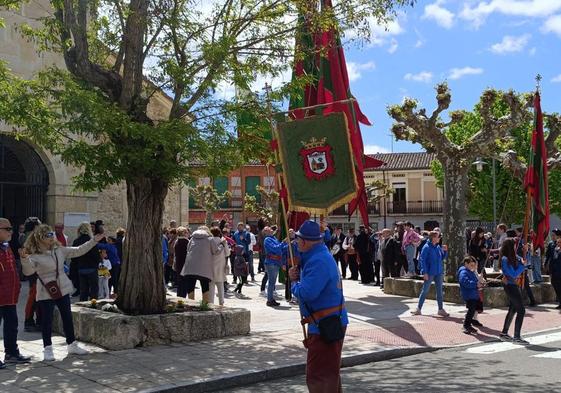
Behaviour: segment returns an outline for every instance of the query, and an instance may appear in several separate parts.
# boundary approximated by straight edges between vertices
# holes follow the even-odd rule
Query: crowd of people
[[[195,287],[199,284],[203,302],[225,304],[225,293],[229,291],[228,274],[232,275],[233,292],[242,298],[243,287],[259,273],[264,273],[260,288],[268,306],[275,307],[279,305],[275,286],[280,275],[285,285],[285,300],[299,304],[304,323],[309,325],[305,339],[308,352],[307,382],[311,390],[320,391],[326,386],[340,383],[338,367],[345,330],[348,321],[342,289],[342,279],[360,280],[361,284],[383,287],[384,277],[422,278],[424,282],[414,315],[420,315],[430,284],[435,283],[439,316],[449,316],[443,307],[444,262],[447,257],[447,246],[443,244],[440,230],[422,231],[410,222],[398,222],[393,229],[374,230],[360,225],[357,232],[351,227],[345,235],[341,227],[334,228],[323,222],[306,221],[297,231],[292,229],[283,237],[277,228],[261,220],[255,229],[241,222],[234,229],[226,217],[210,226],[200,226],[193,232],[173,221],[162,232],[162,259],[165,285],[176,288],[178,297],[195,298]],[[76,343],[70,308],[71,297],[78,296],[80,300],[109,298],[117,296],[119,275],[125,229],[118,229],[114,237],[107,235],[102,221],[80,224],[71,246],[62,224],[55,224],[54,229],[31,216],[16,232],[7,219],[0,218],[0,316],[4,322],[5,363],[27,363],[31,359],[20,353],[17,344],[17,305],[22,276],[26,277],[30,288],[25,310],[25,329],[42,331],[45,360],[54,360],[51,336],[54,306],[59,309],[69,353],[74,354],[88,353]],[[524,240],[521,228],[512,230],[499,223],[494,235],[479,228],[466,230],[467,254],[456,276],[467,310],[463,325],[464,334],[473,334],[482,325],[477,316],[483,311],[482,290],[487,283],[487,269],[501,272],[503,288],[510,302],[500,339],[519,344],[529,344],[520,336],[525,313],[522,292],[527,291],[531,306],[536,304],[529,285],[543,282],[542,271],[549,273],[561,307],[561,230],[555,228],[545,249],[532,246],[531,234]],[[336,362],[328,367],[314,359],[326,359],[328,354]],[[514,333],[511,338],[508,331],[514,320]],[[254,252],[259,256],[255,271]]]
[[[0,218],[0,313],[3,324],[5,351],[4,363],[0,361],[0,368],[5,368],[5,363],[28,363],[31,358],[20,353],[17,343],[18,327],[17,305],[21,288],[21,282],[24,276],[29,283],[29,292],[25,310],[25,330],[38,330],[42,333],[44,361],[55,361],[52,343],[52,327],[54,308],[58,308],[61,318],[69,354],[83,355],[89,352],[79,346],[75,338],[71,309],[71,297],[75,291],[70,272],[74,263],[80,285],[80,297],[98,296],[99,282],[98,269],[104,266],[102,255],[108,247],[103,247],[100,242],[106,241],[101,222],[81,224],[78,229],[77,238],[71,247],[67,245],[68,239],[64,233],[62,224],[57,224],[54,229],[50,226],[42,223],[35,217],[29,217],[15,234],[10,221],[5,218]],[[96,257],[97,264],[93,265],[90,260],[83,262],[88,254]],[[95,236],[92,229],[97,230]]]

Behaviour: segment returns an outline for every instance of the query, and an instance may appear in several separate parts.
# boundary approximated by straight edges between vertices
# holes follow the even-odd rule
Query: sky
[[[452,109],[472,110],[485,88],[510,89],[521,92],[534,90],[535,86],[535,75],[542,74],[542,109],[547,112],[561,112],[561,0],[440,0],[432,1],[418,0],[414,8],[407,8],[385,29],[374,25],[372,42],[359,46],[350,43],[345,50],[352,92],[358,100],[362,110],[374,125],[370,127],[361,126],[366,153],[423,151],[421,146],[402,141],[396,142],[390,134],[392,121],[385,111],[388,105],[401,103],[404,97],[416,98],[430,114],[436,105],[434,88],[438,82],[447,81],[452,92]]]

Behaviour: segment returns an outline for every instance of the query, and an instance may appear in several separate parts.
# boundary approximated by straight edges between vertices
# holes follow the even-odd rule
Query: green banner
[[[278,142],[283,174],[288,196],[289,210],[304,211],[315,214],[326,214],[338,207],[349,202],[356,196],[357,188],[356,174],[352,156],[345,114],[340,112],[330,114],[326,116],[315,116],[278,124]]]

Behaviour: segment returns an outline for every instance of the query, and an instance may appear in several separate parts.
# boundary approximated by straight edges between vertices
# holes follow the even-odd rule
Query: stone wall
[[[250,334],[250,310],[238,308],[225,308],[208,311],[193,311],[154,315],[132,316],[97,310],[72,304],[72,312],[77,340],[95,344],[110,350],[118,350],[129,349],[141,346],[149,346],[174,343],[185,343],[215,338],[243,335]],[[53,330],[62,334],[62,325],[59,312],[57,308],[53,322]]]
[[[46,222],[52,224],[64,221],[64,213],[89,213],[91,220],[102,219],[106,224],[107,230],[112,234],[117,227],[126,227],[127,214],[126,191],[124,183],[110,186],[101,192],[82,192],[74,190],[73,177],[81,174],[77,168],[64,164],[58,156],[54,156],[44,149],[29,143],[40,156],[47,169],[49,176],[49,185],[47,193],[47,205]],[[25,78],[32,78],[37,72],[51,66],[56,66],[65,70],[65,64],[61,53],[45,52],[39,53],[35,44],[22,37],[17,27],[24,23],[37,27],[42,17],[46,16],[50,9],[50,2],[46,0],[36,0],[29,3],[24,3],[19,10],[0,11],[0,17],[5,21],[6,27],[0,29],[0,60],[5,61],[10,69],[16,74]],[[170,98],[162,93],[152,95],[148,108],[148,115],[156,121],[168,118],[171,106]],[[173,188],[169,191],[164,216],[164,226],[172,219],[180,221],[182,214],[181,198],[178,188]],[[0,132],[8,133],[12,132],[10,127],[0,123]],[[75,236],[75,227],[67,228],[67,233],[72,241]]]
[[[423,281],[411,279],[393,278],[384,278],[384,293],[389,294],[418,298],[422,289]],[[509,301],[502,287],[488,287],[483,289],[483,302],[485,307],[508,307]],[[552,285],[548,282],[537,285],[531,285],[532,290],[537,303],[554,303],[556,298]],[[455,283],[444,283],[443,294],[444,301],[452,303],[463,304],[464,302],[461,296],[460,291],[459,284]],[[435,286],[433,282],[426,299],[436,299]],[[525,302],[529,302],[524,290],[523,295]]]

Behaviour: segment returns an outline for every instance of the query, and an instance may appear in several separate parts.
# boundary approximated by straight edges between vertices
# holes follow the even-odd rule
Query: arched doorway
[[[42,221],[46,221],[46,196],[49,183],[48,171],[43,161],[34,149],[28,144],[6,135],[0,135],[0,216],[10,219],[14,227],[24,222],[27,217],[36,216]]]

